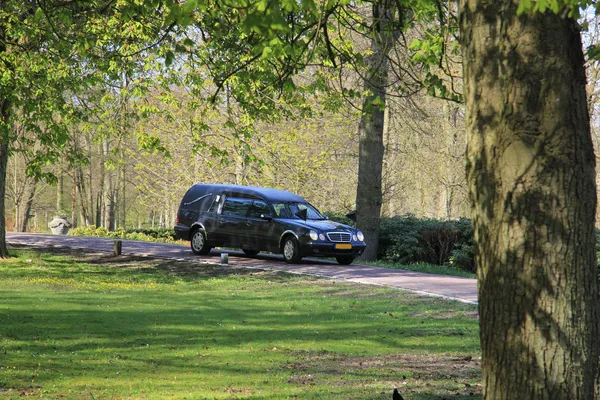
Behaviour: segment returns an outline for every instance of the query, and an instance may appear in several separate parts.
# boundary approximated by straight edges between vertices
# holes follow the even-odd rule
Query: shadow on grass
[[[232,389],[228,397],[274,398],[289,397],[310,398],[390,398],[389,393],[380,389],[406,383],[406,399],[446,399],[464,399],[473,391],[462,382],[478,381],[479,362],[472,359],[453,359],[448,354],[477,355],[477,321],[472,315],[474,307],[390,290],[277,272],[154,260],[147,258],[81,254],[65,251],[61,255],[78,257],[74,260],[41,253],[26,253],[31,261],[19,261],[16,286],[0,288],[0,359],[17,367],[5,385],[28,388],[33,380],[45,388],[67,380],[80,381],[90,379],[111,387],[123,386],[126,394],[128,381],[163,380],[179,377],[181,384],[193,393],[198,381],[215,388],[210,396]],[[273,391],[274,395],[254,393],[260,387]],[[449,381],[458,395],[445,389]],[[431,382],[443,382],[430,388]],[[416,353],[429,353],[425,355],[407,356]]]

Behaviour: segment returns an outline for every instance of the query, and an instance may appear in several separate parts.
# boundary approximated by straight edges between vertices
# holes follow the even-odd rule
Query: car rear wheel
[[[284,241],[282,252],[284,257],[284,260],[288,263],[297,263],[302,259],[300,252],[298,242],[296,238],[292,236],[288,236]]]
[[[248,256],[256,256],[261,251],[256,250],[242,249],[243,252]]]
[[[210,253],[211,247],[207,243],[206,238],[204,234],[201,230],[197,229],[193,231],[190,242],[192,251],[196,254],[201,255],[206,255]]]
[[[354,261],[355,257],[353,256],[336,256],[336,261],[337,259],[338,264],[343,265],[348,265],[352,263]]]

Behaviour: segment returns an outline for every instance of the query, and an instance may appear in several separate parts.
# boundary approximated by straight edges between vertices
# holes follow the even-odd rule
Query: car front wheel
[[[290,236],[285,239],[283,247],[283,252],[284,260],[288,263],[298,263],[302,257],[301,258],[298,242],[296,238],[292,236]]]
[[[191,248],[194,253],[200,255],[206,255],[210,253],[211,247],[207,243],[206,238],[204,234],[201,230],[197,229],[193,231],[191,239]]]
[[[337,259],[338,264],[343,265],[348,265],[352,263],[354,261],[355,257],[353,256],[336,256],[336,261]]]

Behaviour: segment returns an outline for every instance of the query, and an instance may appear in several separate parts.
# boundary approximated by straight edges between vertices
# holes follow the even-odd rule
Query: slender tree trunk
[[[598,285],[594,226],[596,203],[595,165],[586,100],[584,60],[580,34],[575,21],[548,13],[516,17],[517,1],[460,0],[460,20],[466,93],[468,145],[467,156],[467,173],[472,207],[477,255],[484,399],[593,399],[598,370],[599,340]]]
[[[78,184],[76,171],[72,171],[72,184],[71,193],[72,199],[71,204],[72,210],[71,219],[72,227],[75,228],[78,226],[77,221],[78,221],[77,200],[77,186]]]
[[[357,228],[364,233],[367,247],[362,257],[365,261],[377,259],[380,219],[382,200],[382,170],[384,151],[384,115],[386,99],[386,87],[388,80],[388,61],[387,57],[395,40],[395,29],[394,25],[396,10],[396,2],[391,0],[378,0],[373,3],[373,18],[371,48],[372,54],[367,56],[368,76],[363,83],[368,94],[363,101],[361,120],[359,126],[359,158],[358,181],[356,201],[357,213]]]
[[[86,137],[86,142],[88,153],[88,158],[90,161],[88,168],[88,172],[86,176],[87,185],[89,189],[88,194],[88,198],[90,221],[90,225],[98,226],[98,221],[95,206],[95,202],[96,198],[94,193],[93,174],[94,169],[93,166],[93,158],[94,160],[92,149],[93,149],[92,142],[89,131]]]
[[[102,226],[102,211],[103,207],[102,202],[102,191],[97,192],[96,207],[96,226],[97,228],[101,226]]]
[[[120,214],[119,212],[120,220],[119,224],[124,230],[126,227],[126,207],[127,203],[125,193],[126,195],[126,165],[127,164],[123,163],[121,171],[121,182],[120,205]],[[121,154],[124,160],[123,151]]]
[[[20,226],[19,220],[20,212],[20,204],[18,200],[14,202],[14,222],[13,227],[14,231],[18,231],[18,227]]]
[[[31,209],[36,192],[36,183],[35,179],[30,177],[26,177],[24,187],[22,201],[23,199],[24,203],[20,208],[20,213],[17,218],[18,222],[17,229],[15,229],[19,232],[26,232],[28,223],[30,218]]]
[[[56,200],[56,211],[58,211],[62,210],[63,204],[63,200],[64,180],[64,176],[62,171],[59,173],[57,185]]]
[[[83,169],[80,165],[76,170],[77,176],[77,191],[79,195],[80,210],[80,214],[81,220],[85,226],[90,226],[90,215],[88,211],[87,198]]]
[[[97,194],[96,224],[96,227],[104,227],[104,209],[105,211],[104,198],[106,173],[104,150],[104,145],[102,144],[99,149],[100,153],[99,172],[99,186]]]

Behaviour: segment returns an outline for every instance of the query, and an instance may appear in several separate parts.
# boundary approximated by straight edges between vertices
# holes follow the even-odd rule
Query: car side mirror
[[[355,222],[357,221],[357,217],[356,214],[357,214],[356,210],[353,211],[347,214],[346,215],[347,218]]]
[[[267,221],[271,221],[273,218],[272,214],[261,214],[260,218]]]
[[[295,213],[296,216],[305,221],[307,220],[307,209],[301,209]]]

